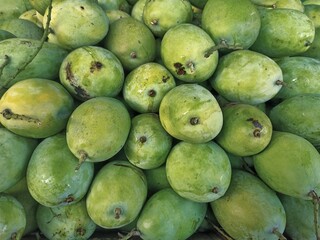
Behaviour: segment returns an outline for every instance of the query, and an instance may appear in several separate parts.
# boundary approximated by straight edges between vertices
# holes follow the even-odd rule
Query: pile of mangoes
[[[319,240],[320,160],[320,0],[9,0],[0,0],[0,240],[37,239],[92,239],[97,232],[106,240],[110,233],[117,233],[115,239],[176,240],[195,239],[197,233],[216,232],[219,239],[274,240]]]

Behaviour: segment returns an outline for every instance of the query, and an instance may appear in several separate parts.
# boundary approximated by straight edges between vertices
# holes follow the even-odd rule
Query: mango
[[[13,19],[17,18],[24,12],[32,8],[32,6],[29,2],[29,0],[18,0],[14,1],[10,0],[3,0],[1,1],[0,20],[7,19]]]
[[[179,142],[171,149],[166,162],[166,172],[168,181],[173,190],[181,196],[190,200],[197,202],[211,202],[223,196],[227,190],[229,186],[231,178],[231,165],[227,154],[220,146],[212,141],[205,143],[198,143],[196,144],[184,142]]]
[[[96,175],[92,183],[86,198],[86,204],[88,213],[91,219],[99,226],[106,229],[113,229],[122,227],[133,222],[140,212],[146,200],[147,194],[147,184],[145,176],[142,170],[123,160],[108,162]]]
[[[319,174],[320,168],[320,154],[310,142],[304,138],[292,133],[279,131],[273,131],[272,138],[268,146],[261,152],[253,156],[253,160],[254,168],[258,176],[269,186],[274,190],[280,193],[299,198],[310,200],[314,198],[314,193],[318,195],[320,188],[320,178]]]
[[[162,99],[159,110],[159,115],[161,123],[165,130],[173,137],[180,140],[193,143],[205,143],[215,138],[221,130],[223,123],[222,111],[217,101],[211,92],[204,87],[197,84],[181,84],[170,90]]]
[[[83,163],[79,167],[78,159],[72,154],[67,145],[65,133],[60,133],[47,138],[40,142],[34,151],[30,159],[27,169],[26,176],[28,189],[32,197],[43,206],[51,207],[55,207],[73,204],[80,201],[86,194],[93,178],[94,171],[94,167],[92,163]]]
[[[78,158],[80,162],[86,161],[91,162],[98,162],[108,160],[119,152],[124,145],[128,137],[131,125],[131,119],[128,111],[124,104],[120,100],[110,97],[95,97],[80,104],[72,113],[68,121],[66,129],[66,137],[68,146],[72,153]]]
[[[284,231],[286,223],[286,214],[283,206],[275,191],[268,187],[262,180],[248,172],[241,170],[233,170],[230,186],[224,196],[210,203],[213,213],[221,227],[234,239],[259,239],[278,240]]]
[[[162,126],[158,114],[152,113],[146,113],[142,114],[139,114],[132,118],[131,124],[131,128],[128,137],[124,146],[124,151],[130,163],[142,169],[149,169],[156,168],[164,164],[170,151],[173,142],[172,136],[168,134]]]

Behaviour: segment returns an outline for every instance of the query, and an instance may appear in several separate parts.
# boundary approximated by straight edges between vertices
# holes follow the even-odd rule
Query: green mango
[[[270,111],[269,116],[273,126],[275,130],[281,131],[288,132],[298,135],[306,139],[311,143],[318,149],[320,149],[320,122],[319,124],[320,117],[320,113],[318,110],[320,103],[320,95],[298,95],[290,98],[286,99],[273,107]]]
[[[109,22],[110,24],[115,21],[121,18],[128,17],[130,17],[129,13],[127,13],[127,12],[115,9],[109,9],[111,10],[106,10],[107,18],[108,16]]]
[[[22,13],[32,8],[31,3],[30,5],[29,0],[13,0],[15,1],[9,0],[1,0],[0,20],[14,19],[19,17]]]
[[[144,7],[146,3],[146,0],[138,0],[133,6],[131,12],[131,16],[137,20],[143,23],[144,23],[143,19],[143,15]]]
[[[113,161],[108,163],[96,174],[86,198],[86,203],[89,216],[97,225],[105,229],[113,229],[122,227],[134,221],[140,212],[146,200],[147,194],[147,184],[145,176],[142,170],[134,166],[130,163],[122,160],[123,161]]]
[[[233,170],[230,186],[224,196],[210,203],[210,205],[217,220],[226,233],[230,235],[234,239],[260,239],[277,240],[280,238],[275,233],[276,230],[280,235],[284,232],[286,221],[286,216],[284,208],[276,193],[257,177],[245,171],[239,170]]]
[[[282,100],[298,95],[303,94],[316,94],[320,93],[320,82],[318,81],[320,72],[320,60],[309,57],[299,56],[293,56],[291,57],[287,57],[281,58],[276,61],[282,71],[283,75],[283,86],[274,98]]]
[[[14,197],[21,203],[24,208],[26,216],[26,226],[23,233],[23,237],[37,230],[38,229],[38,225],[36,219],[36,211],[39,204],[31,195],[28,189],[26,177],[24,176],[21,180],[11,187],[4,192]]]
[[[216,46],[215,44],[209,35],[201,28],[195,25],[188,23],[183,23],[171,28],[166,33],[162,38],[160,50],[161,58],[165,67],[172,73],[174,77],[184,82],[197,83],[202,82],[210,78],[214,72],[218,63],[218,51],[210,52],[211,48]]]
[[[281,69],[277,63],[272,59],[263,54],[249,50],[238,50],[229,53],[220,58],[217,68],[213,75],[209,80],[214,90],[220,95],[230,101],[244,103],[254,105],[266,102],[274,97],[279,92],[282,87],[283,76]]]
[[[159,110],[160,103],[167,92],[176,86],[175,80],[172,74],[162,65],[158,63],[153,62],[149,62],[141,65],[134,69],[126,75],[122,91],[124,99],[131,108],[140,113],[154,112],[158,112]]]
[[[217,45],[223,43],[226,48],[230,48],[232,50],[234,48],[239,49],[248,49],[255,41],[258,36],[261,24],[260,15],[255,5],[249,0],[217,0],[213,1],[208,1],[203,9],[202,16],[202,27],[212,38]]]
[[[151,31],[147,26],[140,21],[132,17],[128,17],[119,19],[111,24],[107,35],[102,42],[102,46],[114,53],[119,59],[123,66],[126,71],[130,71],[139,66],[143,64],[148,62],[152,62],[155,58],[156,51],[155,50],[155,38]]]
[[[32,7],[34,9],[42,15],[44,15],[44,14],[50,3],[50,0],[29,0],[30,4]]]
[[[59,69],[63,59],[67,56],[68,52],[57,45],[46,42],[44,44],[40,49],[41,41],[34,39],[10,38],[0,42],[0,65],[3,65],[0,69],[0,87],[8,88],[18,81],[30,78],[34,78],[57,79],[59,76]],[[36,51],[40,48],[39,52]]]
[[[308,50],[298,55],[302,56],[309,57],[319,60],[320,60],[320,27],[315,29],[315,35],[314,40],[311,44]]]
[[[144,172],[146,178],[148,190],[149,195],[150,195],[160,190],[165,188],[170,187],[170,185],[168,181],[166,172],[166,168],[165,164],[164,164],[159,167],[150,169],[145,169]]]
[[[223,118],[221,109],[217,101],[211,92],[204,87],[197,84],[181,84],[170,90],[162,99],[159,110],[160,121],[165,130],[174,138],[188,142],[197,143],[202,143],[210,141],[216,137],[222,128]]]
[[[34,139],[24,137],[16,134],[1,126],[0,131],[0,152],[2,153],[0,156],[0,179],[2,179],[0,183],[0,193],[8,189],[13,186],[21,180],[25,175],[28,163],[31,156],[38,143],[38,141]]]
[[[93,162],[98,162],[107,160],[114,156],[124,145],[129,133],[131,125],[131,119],[128,111],[122,102],[117,99],[109,97],[95,97],[82,103],[74,110],[69,119],[67,124],[66,133],[67,143],[72,153],[78,158],[80,162],[86,161]]]
[[[185,23],[191,23],[193,16],[192,6],[188,0],[147,0],[144,6],[142,15],[143,21],[153,33],[157,37],[163,37],[166,32],[171,28],[180,24]]]
[[[313,23],[315,28],[319,28],[320,26],[320,19],[319,15],[320,11],[320,4],[306,4],[308,5],[304,5],[304,13],[311,19]]]
[[[109,20],[105,12],[100,5],[96,1],[88,0],[74,0],[70,1],[53,1],[50,21],[49,25],[50,31],[48,35],[48,42],[57,44],[63,48],[70,50],[73,50],[79,47],[98,44],[106,35],[109,29]],[[44,14],[43,23],[43,27],[47,26],[48,14],[48,7]]]
[[[286,225],[285,232],[288,237],[293,240],[298,240],[302,239],[315,240],[317,239],[315,234],[314,221],[314,216],[313,218],[314,210],[314,206],[312,201],[302,199],[282,194],[279,194],[279,197],[285,210],[286,214]],[[318,216],[319,218],[319,213]]]
[[[231,165],[227,154],[219,145],[212,141],[199,144],[189,143],[181,141],[172,148],[167,158],[166,165],[166,174],[171,187],[181,196],[190,200],[197,202],[211,202],[223,196],[229,187],[231,176]]]
[[[53,135],[65,129],[68,120],[74,108],[74,100],[64,87],[60,84],[52,80],[36,78],[21,80],[12,86],[5,92],[0,101],[0,120],[1,124],[11,131],[19,135],[32,138],[45,138]]]
[[[320,169],[320,154],[310,142],[304,138],[288,132],[274,131],[269,145],[261,152],[253,156],[253,160],[254,168],[260,178],[274,190],[280,193],[303,199],[313,199],[313,193],[319,194],[320,190],[320,177],[319,173]]]
[[[134,164],[133,165],[142,169],[149,169],[158,167],[165,163],[166,160],[172,145],[172,136],[168,134],[162,126],[158,114],[152,113],[145,113],[143,114],[139,114],[132,118],[130,132],[128,137],[124,146],[124,151],[130,163]]]
[[[67,145],[65,133],[63,132],[47,138],[40,142],[34,151],[30,159],[27,169],[26,177],[27,181],[28,189],[33,198],[42,205],[49,207],[55,207],[73,204],[80,201],[86,194],[93,178],[94,171],[94,167],[92,163],[82,163],[79,167],[78,159],[72,154]]]
[[[34,39],[39,40],[42,38],[44,30],[41,28],[37,26],[37,24],[28,20],[19,18],[14,19],[0,20],[0,29],[5,30],[11,33],[17,37],[19,38]]]
[[[74,97],[81,101],[84,101],[94,97],[114,97],[118,95],[122,89],[124,81],[124,71],[120,61],[113,53],[106,49],[98,46],[83,46],[72,51],[65,57],[60,66],[59,77],[61,83],[70,93]]]
[[[96,229],[96,225],[89,216],[87,211],[85,198],[76,203],[71,205],[53,207],[48,207],[41,205],[38,206],[36,213],[36,219],[40,230],[43,235],[47,238],[51,240],[69,239],[78,240],[87,240],[92,236]]]
[[[184,198],[180,196],[171,188],[165,188],[153,194],[144,205],[137,222],[137,230],[140,236],[144,240],[185,240],[197,231],[205,216],[207,208],[207,203],[198,203]]]
[[[26,224],[26,214],[24,209],[21,203],[14,197],[8,194],[0,193],[0,225],[1,229],[0,234],[0,239],[5,240],[10,240],[21,239],[23,235]]]
[[[304,6],[301,1],[302,0],[251,0],[253,3],[259,7],[263,7],[275,9],[276,8],[297,9],[296,10],[303,12],[304,12]]]
[[[259,52],[273,58],[297,55],[308,50],[314,39],[315,33],[315,28],[312,21],[305,13],[295,9],[276,8],[276,9],[259,8],[259,12],[261,17],[261,26],[259,34],[256,40],[250,49],[254,51]]]
[[[256,107],[248,104],[235,103],[233,104],[229,104],[222,108],[223,118],[223,126],[221,130],[215,139],[216,142],[226,151],[238,156],[250,156],[259,153],[270,143],[273,127],[271,121],[267,115],[263,111]]]

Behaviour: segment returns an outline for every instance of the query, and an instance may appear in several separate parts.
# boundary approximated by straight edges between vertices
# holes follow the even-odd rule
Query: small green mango
[[[53,135],[65,129],[68,120],[74,108],[74,101],[72,97],[61,84],[52,80],[36,78],[32,78],[19,81],[8,89],[1,98],[0,105],[0,120],[1,124],[11,131],[19,135],[32,138],[45,138]]]
[[[168,181],[166,172],[166,168],[165,164],[164,164],[159,167],[150,169],[145,169],[144,172],[146,177],[148,190],[149,195],[150,195],[160,190],[165,188],[170,187],[170,185]]]
[[[297,55],[306,51],[307,51],[314,39],[315,33],[315,28],[312,21],[305,13],[295,9],[276,8],[276,9],[259,8],[259,12],[261,17],[261,26],[259,34],[256,40],[250,49],[254,51],[262,53],[273,58]]]
[[[147,194],[147,184],[145,176],[142,170],[134,166],[131,163],[121,160],[110,162],[100,169],[98,173],[96,174],[86,198],[86,202],[88,213],[91,219],[99,226],[106,229],[114,229],[122,227],[134,221],[140,212],[146,200]]]
[[[16,134],[1,126],[0,131],[0,152],[2,153],[0,156],[0,179],[3,179],[0,183],[0,193],[8,189],[13,186],[21,180],[25,175],[28,163],[32,154],[38,143],[35,139],[23,137]]]
[[[131,127],[129,135],[124,146],[124,150],[126,155],[128,159],[133,165],[138,167],[142,169],[149,169],[158,167],[165,163],[168,154],[171,148],[173,139],[171,135],[168,134],[162,126],[158,114],[152,113],[143,113],[145,114],[140,114],[133,117],[131,123]]]
[[[221,109],[217,101],[211,92],[204,87],[197,84],[181,84],[170,90],[162,99],[159,110],[160,121],[165,130],[174,138],[188,142],[197,143],[202,143],[210,141],[216,137],[222,128],[223,118]]]
[[[0,240],[6,240],[21,239],[23,235],[26,225],[26,214],[24,209],[21,203],[14,197],[8,194],[0,193],[0,230],[1,228],[0,235]]]
[[[279,92],[282,87],[282,83],[283,77],[281,69],[275,61],[263,54],[249,50],[238,50],[227,54],[220,58],[217,68],[213,75],[209,80],[215,91],[228,100],[231,101],[250,104],[254,105],[266,102],[274,97]]]
[[[32,78],[58,79],[60,66],[64,58],[67,56],[68,52],[57,45],[45,42],[38,53],[37,52],[42,41],[34,39],[10,38],[0,42],[0,65],[3,65],[0,69],[0,87],[8,88],[17,82],[25,79]]]
[[[88,190],[94,175],[94,167],[92,163],[87,162],[80,165],[77,158],[71,153],[67,145],[65,133],[64,132],[48,137],[38,144],[30,159],[27,169],[26,177],[27,181],[28,189],[33,198],[42,205],[49,207],[55,207],[73,204],[80,201],[84,197]]]
[[[299,11],[304,12],[304,6],[301,1],[302,0],[250,0],[258,7],[262,7],[276,9],[274,8],[280,9],[278,8],[295,9]]]
[[[202,27],[211,37],[217,45],[222,43],[231,49],[233,48],[238,49],[248,49],[254,42],[258,36],[261,24],[260,15],[255,5],[249,0],[217,0],[213,1],[208,1],[203,8],[202,17]]]
[[[119,19],[111,24],[107,35],[102,42],[102,46],[114,53],[118,57],[122,64],[125,70],[130,71],[139,66],[145,63],[152,62],[155,58],[156,51],[155,44],[155,38],[150,29],[144,24],[140,21],[132,17],[128,17]]]
[[[304,138],[288,132],[273,131],[272,138],[268,146],[261,152],[253,156],[253,164],[258,176],[269,186],[276,191],[280,193],[299,198],[309,200],[313,198],[313,193],[319,194],[320,190],[320,154],[310,142]]]
[[[218,63],[218,51],[211,51],[216,45],[207,32],[201,28],[190,23],[183,23],[169,29],[162,38],[160,49],[161,58],[165,67],[172,73],[175,78],[185,82],[197,83],[202,82],[210,78],[214,72]]]
[[[89,216],[86,207],[86,202],[84,198],[78,202],[71,205],[62,206],[54,207],[48,207],[41,205],[38,206],[36,213],[36,218],[39,229],[43,235],[47,238],[51,240],[69,239],[78,240],[87,240],[92,236],[96,229],[96,225]]]
[[[275,234],[275,231],[281,235],[284,231],[286,223],[286,216],[284,208],[275,192],[271,189],[260,179],[252,174],[242,170],[233,170],[230,186],[224,196],[210,203],[210,205],[217,220],[221,226],[232,238],[237,240],[252,239],[259,239],[278,240],[280,235]]]
[[[143,14],[144,8],[146,1],[147,0],[138,0],[133,6],[131,12],[131,16],[137,20],[141,22],[145,22],[143,20]]]
[[[80,162],[86,161],[93,162],[98,162],[108,160],[121,150],[125,143],[129,134],[131,123],[131,119],[128,111],[124,104],[120,100],[110,97],[95,97],[80,104],[72,113],[68,121],[66,131],[67,143],[72,153],[78,158]]]
[[[144,6],[142,16],[144,24],[146,24],[156,37],[163,37],[166,32],[171,28],[180,24],[185,23],[190,23],[193,17],[192,7],[191,3],[187,0],[147,0]]]
[[[212,141],[205,143],[197,144],[182,142],[177,143],[171,150],[167,158],[166,165],[166,170],[167,178],[173,190],[181,196],[190,200],[197,202],[211,202],[223,196],[229,187],[231,176],[231,165],[227,154],[220,146]]]
[[[223,118],[223,126],[221,130],[215,139],[216,142],[226,151],[238,156],[250,156],[259,153],[270,143],[273,128],[271,121],[267,115],[263,111],[256,107],[248,104],[235,103],[233,104],[229,104],[222,108]]]
[[[160,104],[165,94],[170,90],[176,86],[175,78],[163,65],[153,62],[149,62],[151,63],[146,63],[139,66],[127,74],[125,78],[123,89],[123,95],[124,99],[131,108],[140,113],[154,112],[158,112]]]
[[[98,4],[105,10],[119,10],[125,12],[129,14],[131,10],[131,6],[128,2],[127,0],[97,0]]]
[[[294,56],[292,57],[287,57],[281,58],[276,61],[282,71],[283,75],[283,86],[274,98],[282,100],[298,95],[303,94],[316,94],[320,93],[320,84],[319,80],[320,68],[320,60],[309,57],[299,56]]]
[[[121,18],[127,17],[131,17],[130,16],[127,12],[115,9],[111,10],[110,8],[110,10],[106,10],[107,18],[108,16],[109,22],[110,24],[117,20]]]
[[[320,102],[320,95],[299,95],[286,99],[273,107],[270,111],[269,116],[273,126],[275,130],[280,131],[289,132],[300,136],[306,139],[311,143],[318,149],[320,149],[320,114],[319,110]]]
[[[144,205],[137,222],[137,230],[140,236],[144,240],[185,240],[197,231],[205,216],[207,208],[207,203],[198,203],[184,198],[180,196],[171,188],[165,188],[153,194]]]

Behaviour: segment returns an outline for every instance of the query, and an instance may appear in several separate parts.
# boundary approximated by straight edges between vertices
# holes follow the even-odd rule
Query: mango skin
[[[28,0],[18,0],[14,1],[10,0],[3,0],[1,1],[0,20],[7,19],[12,19],[17,18],[23,13],[26,11],[31,9],[32,7]],[[29,0],[31,1],[33,0]]]
[[[74,100],[64,87],[59,83],[52,80],[35,78],[21,80],[5,92],[0,101],[0,120],[1,124],[11,131],[19,135],[32,138],[45,138],[53,135],[65,129],[69,117],[74,108]],[[11,117],[10,112],[18,115],[18,117],[12,116]]]
[[[32,155],[29,162],[26,175],[28,190],[33,198],[42,205],[49,207],[54,207],[72,204],[79,202],[84,197],[88,190],[94,175],[94,168],[93,164],[87,162],[80,165],[77,158],[71,153],[67,145],[66,140],[65,133],[60,133],[50,137],[46,138],[37,146]]]
[[[214,140],[224,149],[228,152],[241,157],[250,156],[256,154],[260,152],[267,146],[271,139],[273,127],[269,118],[263,111],[256,107],[248,104],[235,103],[233,104],[229,104],[222,108],[223,116],[223,126],[220,132]]]
[[[231,182],[226,194],[222,197],[210,203],[210,205],[217,220],[226,232],[234,239],[259,239],[278,240],[278,237],[272,232],[275,227],[280,233],[284,232],[286,221],[285,211],[276,193],[257,177],[245,171],[239,170],[233,170]]]
[[[132,164],[140,168],[145,169],[150,169],[158,167],[165,163],[173,142],[172,136],[168,134],[162,126],[158,114],[152,113],[147,113],[143,114],[139,114],[132,118],[132,122],[130,132],[125,144],[123,148],[128,159]]]
[[[269,9],[259,8],[261,19],[261,26],[259,34],[256,40],[250,49],[254,51],[259,52],[273,58],[297,55],[308,50],[315,37],[315,28],[311,19],[301,11],[293,9]]]
[[[255,41],[258,36],[261,24],[260,15],[255,5],[249,0],[217,0],[213,1],[208,1],[203,9],[202,16],[202,22],[201,20],[202,27],[211,37],[217,45],[224,41],[231,47],[237,47],[243,49],[248,49]]]
[[[122,160],[118,160],[107,163],[96,175],[92,183],[86,198],[86,204],[88,213],[91,219],[99,226],[105,229],[114,229],[125,226],[135,220],[144,205],[147,195],[147,184],[145,176],[142,170],[134,166],[127,161]]]
[[[237,50],[221,57],[216,70],[209,81],[214,90],[218,92],[223,97],[230,101],[250,104],[254,105],[266,102],[275,96],[279,92],[282,87],[281,83],[283,79],[282,71],[278,64],[272,59],[263,54],[249,50]]]
[[[38,206],[36,213],[36,218],[39,229],[44,236],[49,239],[52,240],[66,239],[83,240],[89,239],[96,229],[96,225],[89,216],[87,212],[85,198],[82,199],[82,200],[74,204],[65,206],[55,207],[48,207],[41,205]]]
[[[319,122],[320,118],[320,114],[318,110],[318,107],[320,103],[320,95],[306,94],[298,95],[284,100],[276,105],[270,110],[269,115],[270,119],[275,130],[280,131],[289,132],[300,136],[306,139],[311,143],[318,149],[320,148],[320,124]]]
[[[195,143],[203,143],[212,140],[221,130],[223,122],[223,118],[221,109],[217,101],[210,91],[203,87],[197,84],[181,84],[170,90],[164,97],[160,104],[159,113],[161,123],[165,130],[173,137],[183,141]]]
[[[171,187],[168,181],[166,172],[166,168],[165,164],[164,164],[159,167],[150,169],[145,169],[144,172],[146,177],[148,189],[149,196],[150,195],[162,189],[166,188]]]
[[[120,100],[110,97],[96,97],[86,101],[81,104],[74,110],[69,119],[67,124],[66,131],[67,143],[72,153],[81,161],[98,162],[108,160],[119,152],[124,145],[129,133],[131,126],[131,119],[128,111],[124,104]]]
[[[6,54],[9,58],[9,61],[3,69],[0,78],[0,86],[3,87],[8,88],[18,81],[30,78],[34,78],[57,79],[59,76],[59,70],[62,60],[67,56],[68,52],[57,45],[45,42],[39,53],[32,59],[29,57],[34,54],[40,45],[40,40],[33,39],[15,38],[11,38],[0,42],[0,56],[5,56]],[[22,70],[18,70],[24,66],[29,60],[33,60]]]
[[[311,200],[310,191],[315,191],[317,194],[320,190],[320,178],[319,174],[320,168],[320,154],[310,142],[298,135],[286,132],[277,131],[273,131],[272,138],[268,146],[261,152],[253,156],[253,164],[258,176],[269,186],[277,192],[302,199]]]
[[[26,226],[26,214],[24,209],[21,203],[14,197],[8,194],[2,193],[0,193],[0,226],[1,230],[0,235],[0,239],[6,240],[17,239],[21,239],[25,228]]]
[[[75,0],[73,1],[53,1],[52,8],[50,26],[51,31],[48,36],[48,42],[57,44],[63,48],[70,50],[72,50],[82,46],[94,45],[98,43],[107,35],[109,28],[109,20],[106,14],[100,5],[96,1],[86,0]],[[43,27],[45,28],[47,21],[48,8],[47,8],[44,15],[43,22]]]
[[[35,139],[23,137],[16,134],[3,127],[0,127],[0,150],[2,154],[0,156],[0,179],[3,179],[0,183],[0,193],[8,189],[13,186],[22,179],[25,174],[29,160],[32,154],[38,143]]]
[[[320,84],[318,80],[318,77],[320,73],[320,60],[309,57],[299,56],[294,56],[288,57],[281,58],[276,61],[282,71],[283,75],[283,86],[274,98],[282,100],[298,95],[303,94],[316,94],[320,93]]]
[[[166,165],[166,172],[168,180],[172,188],[181,196],[190,200],[198,202],[211,202],[223,196],[227,190],[229,186],[231,178],[231,165],[227,154],[220,146],[212,141],[200,144],[194,144],[183,142],[177,143],[171,150],[167,158]]]
[[[139,216],[137,223],[137,229],[140,233],[140,237],[145,240],[184,240],[191,236],[198,229],[204,218],[206,213],[207,207],[207,203],[198,203],[181,197],[171,188],[167,188],[160,190],[152,195],[145,204]]]

